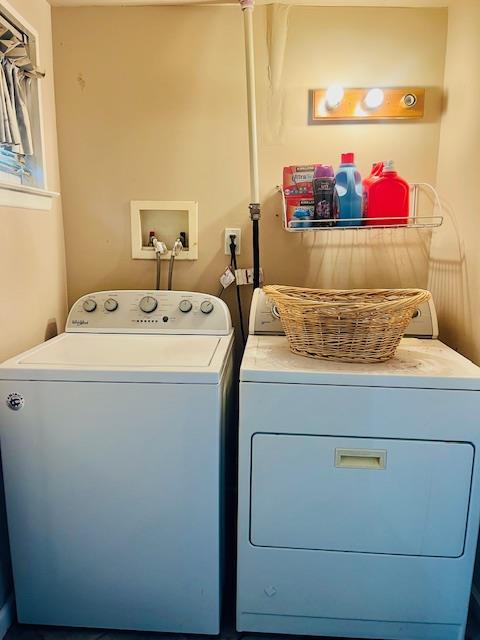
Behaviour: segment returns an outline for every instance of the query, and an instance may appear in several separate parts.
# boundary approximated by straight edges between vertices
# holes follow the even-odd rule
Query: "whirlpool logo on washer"
[[[17,411],[23,408],[25,403],[25,400],[22,394],[14,392],[15,393],[11,393],[7,396],[6,403],[9,408],[14,411]]]

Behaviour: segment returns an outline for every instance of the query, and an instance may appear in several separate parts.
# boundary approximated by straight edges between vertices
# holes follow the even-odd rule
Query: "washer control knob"
[[[97,305],[96,301],[92,298],[87,298],[83,303],[83,308],[86,312],[90,313],[94,311],[97,307]]]
[[[118,301],[113,298],[109,298],[105,301],[104,306],[105,310],[111,312],[115,311],[118,307]]]
[[[190,300],[184,299],[180,301],[179,306],[179,310],[184,313],[189,313],[192,309],[192,304]]]
[[[151,313],[157,309],[158,303],[156,299],[152,296],[144,296],[140,301],[139,306],[141,310],[145,313]]]
[[[213,311],[214,307],[213,303],[209,300],[205,300],[201,303],[200,308],[201,312],[205,314],[209,314]]]

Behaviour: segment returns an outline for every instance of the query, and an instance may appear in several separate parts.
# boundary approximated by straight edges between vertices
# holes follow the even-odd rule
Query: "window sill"
[[[53,199],[59,196],[59,193],[49,191],[42,189],[20,185],[11,184],[0,182],[0,207],[5,207],[20,208],[34,210],[50,211],[52,207],[52,203]]]

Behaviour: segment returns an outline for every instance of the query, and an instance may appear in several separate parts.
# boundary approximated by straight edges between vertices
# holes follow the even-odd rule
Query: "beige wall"
[[[400,174],[409,180],[434,183],[440,126],[447,18],[446,10],[377,9],[293,7],[289,12],[284,65],[279,64],[278,42],[282,32],[282,8],[270,8],[267,14],[267,32],[272,33],[269,55],[260,56],[260,99],[262,180],[267,197],[263,225],[263,239],[271,244],[263,255],[269,281],[339,288],[367,287],[426,286],[430,233],[399,230],[346,232],[342,231],[295,235],[283,232],[276,216],[279,199],[269,195],[269,190],[279,181],[283,165],[315,160],[337,164],[343,151],[354,151],[362,174],[368,173],[373,162],[389,158],[395,159]],[[335,82],[348,86],[398,86],[410,84],[427,87],[426,116],[421,122],[308,126],[306,122],[307,89],[318,86],[327,86]],[[274,72],[269,75],[278,80],[268,83],[266,76],[267,61]],[[266,28],[258,24],[260,34]]]
[[[441,138],[438,166],[438,186],[443,198],[447,213],[446,224],[435,234],[431,254],[430,284],[437,304],[442,336],[449,344],[480,364],[480,338],[477,321],[480,316],[480,240],[479,226],[480,208],[478,190],[480,170],[480,125],[478,117],[478,102],[480,98],[480,3],[476,0],[455,0],[449,11],[448,41],[445,86],[447,97],[447,109],[442,121]]]
[[[55,200],[52,212],[46,212],[0,207],[0,218],[2,229],[0,240],[0,331],[2,338],[0,344],[0,361],[30,347],[52,335],[56,323],[60,331],[63,326],[66,309],[64,242],[60,200]],[[44,115],[48,189],[55,191],[60,191],[58,169],[51,34],[50,5],[44,0],[10,0],[10,4],[38,31],[40,46],[40,64],[46,72],[42,85],[42,103]]]
[[[154,286],[154,263],[130,259],[129,201],[133,199],[199,200],[199,261],[177,264],[175,286],[217,292],[218,276],[224,267],[223,230],[226,225],[243,227],[242,265],[251,264],[250,244],[248,158],[242,18],[237,7],[118,7],[114,8],[54,8],[53,13],[55,71],[70,302],[89,290]],[[429,235],[403,231],[326,233],[302,238],[282,231],[275,186],[280,182],[283,164],[319,161],[337,163],[341,152],[355,150],[363,172],[376,160],[393,157],[405,178],[435,182],[447,20],[444,9],[359,9],[353,8],[261,7],[255,13],[261,182],[265,209],[261,224],[263,264],[268,281],[329,286],[426,285]],[[428,87],[427,116],[422,123],[307,126],[307,89],[327,85],[335,80],[349,86],[415,84]]]

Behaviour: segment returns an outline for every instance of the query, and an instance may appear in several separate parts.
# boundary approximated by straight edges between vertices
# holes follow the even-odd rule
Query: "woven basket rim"
[[[268,285],[263,288],[265,294],[281,305],[282,301],[274,298],[281,298],[284,302],[290,302],[299,307],[307,307],[325,310],[336,308],[350,309],[352,311],[364,311],[373,310],[380,313],[399,306],[405,307],[417,306],[431,298],[431,294],[428,290],[414,288],[394,289],[318,289],[298,287],[291,287],[283,285]],[[305,294],[339,296],[335,299],[329,300],[318,300],[313,297],[309,298],[294,294],[298,291]],[[353,300],[346,297],[354,294],[372,296],[384,296],[388,299],[380,300],[369,299],[365,300]],[[341,296],[345,296],[345,300],[341,300]]]
[[[332,289],[334,288],[324,289],[291,286],[285,285],[265,285],[262,290],[266,291],[267,289],[277,291],[285,295],[290,295],[295,297],[293,293],[289,294],[284,292],[288,291],[295,292],[295,291],[308,293],[323,294],[336,294],[340,295],[359,294],[376,294],[381,295],[385,294],[392,295],[412,295],[420,293],[431,293],[424,289],[416,288],[367,288],[345,289]]]

